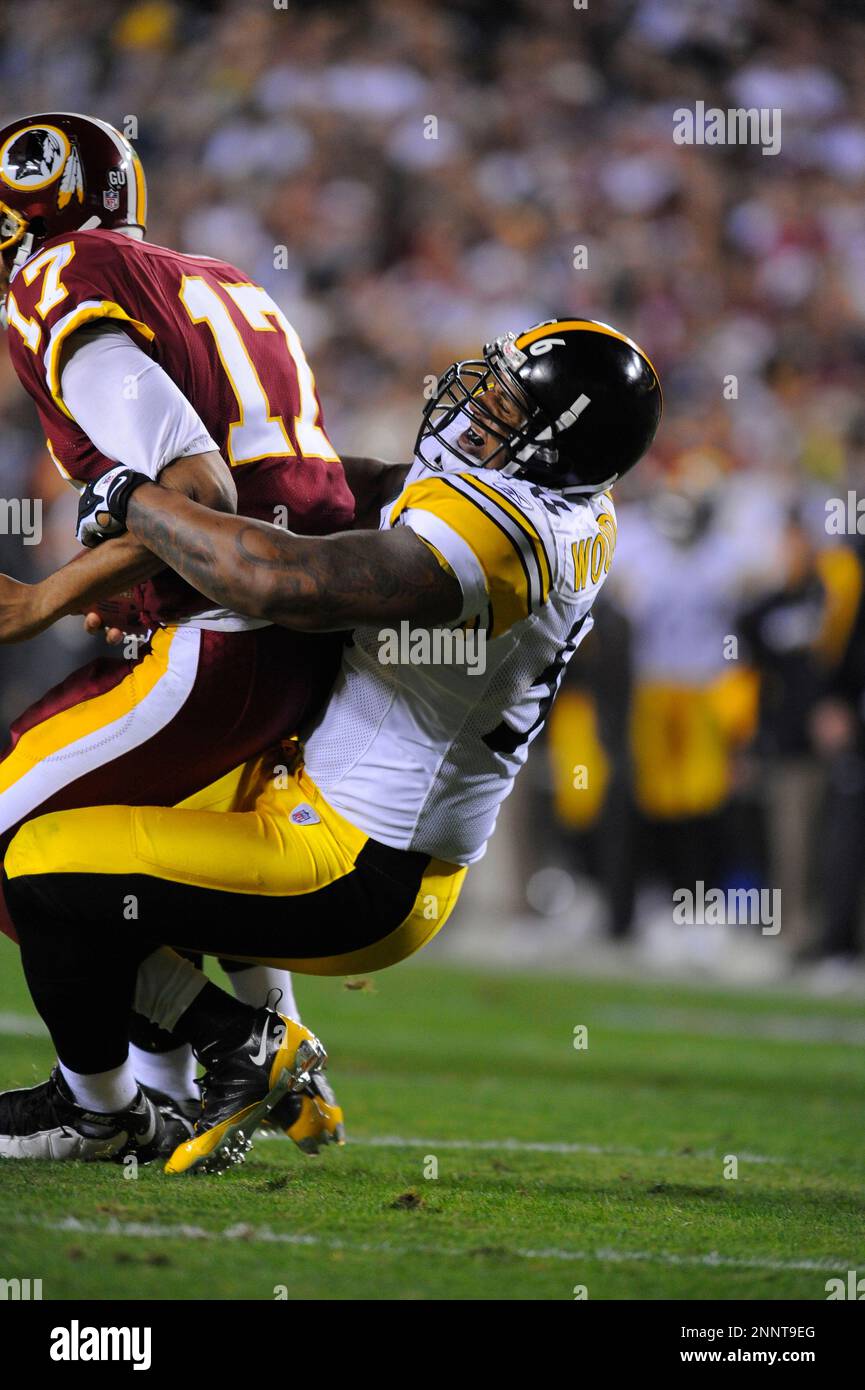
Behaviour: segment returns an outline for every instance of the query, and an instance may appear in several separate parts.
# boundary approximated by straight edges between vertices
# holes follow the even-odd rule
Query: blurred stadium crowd
[[[149,178],[151,240],[235,261],[269,289],[300,332],[316,373],[329,429],[338,449],[402,459],[409,454],[429,377],[496,334],[565,311],[615,322],[649,351],[665,385],[666,413],[656,450],[619,495],[619,546],[595,632],[574,663],[523,800],[514,910],[554,914],[561,875],[596,885],[606,931],[621,939],[638,931],[650,888],[692,883],[782,888],[782,959],[816,958],[841,982],[860,954],[865,822],[865,546],[860,536],[828,533],[825,500],[865,491],[865,17],[855,0],[608,0],[579,9],[568,0],[345,0],[232,0],[226,3],[6,0],[0,15],[1,121],[35,110],[84,110],[132,134]],[[71,556],[74,501],[52,469],[31,409],[0,344],[0,496],[45,499],[45,539],[32,548],[0,535],[0,569],[33,579]],[[36,642],[0,655],[0,726],[93,650],[72,619]],[[782,152],[673,143],[673,111],[695,106],[781,108]]]

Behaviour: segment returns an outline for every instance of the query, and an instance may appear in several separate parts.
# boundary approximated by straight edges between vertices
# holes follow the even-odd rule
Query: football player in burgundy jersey
[[[141,163],[130,142],[105,122],[73,113],[30,115],[0,130],[0,290],[13,366],[36,406],[49,452],[64,478],[79,490],[118,460],[212,508],[280,523],[304,534],[323,535],[352,525],[356,502],[325,429],[315,382],[298,335],[272,297],[231,264],[146,243],[146,189]],[[250,758],[280,745],[322,701],[336,673],[341,647],[339,636],[295,633],[213,605],[127,535],[83,554],[39,585],[20,585],[0,575],[0,642],[30,638],[65,614],[95,610],[101,602],[132,591],[124,606],[106,604],[107,624],[153,631],[144,655],[132,662],[97,660],[70,676],[16,720],[0,768],[0,859],[18,827],[38,813],[110,803],[176,805]],[[188,1048],[133,1019],[133,1059],[138,1079],[180,1101],[190,1094],[194,1065]],[[284,1127],[307,1149],[342,1133],[341,1114],[322,1085],[283,1111]],[[283,991],[282,1011],[293,1013],[291,977],[282,971],[233,967],[238,995],[260,1006],[273,988]],[[115,1099],[110,1085],[80,1096],[97,1113]],[[0,927],[13,935],[0,884]],[[358,460],[357,476],[374,487],[374,474]]]

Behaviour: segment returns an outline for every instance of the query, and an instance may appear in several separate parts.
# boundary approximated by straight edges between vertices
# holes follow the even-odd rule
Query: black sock
[[[237,1000],[212,983],[208,981],[181,1017],[174,1029],[174,1035],[181,1041],[189,1042],[198,1056],[209,1051],[219,1053],[238,1047],[248,1038],[256,1012],[254,1008]]]

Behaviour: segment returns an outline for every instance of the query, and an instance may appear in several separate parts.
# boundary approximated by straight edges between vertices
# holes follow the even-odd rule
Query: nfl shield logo
[[[103,192],[102,199],[105,209],[111,212],[115,212],[119,209],[120,201],[120,197],[119,192],[115,189],[108,189]]]

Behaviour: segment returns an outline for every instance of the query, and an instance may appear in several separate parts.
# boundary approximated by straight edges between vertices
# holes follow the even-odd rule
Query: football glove
[[[126,529],[126,517],[129,500],[138,486],[151,481],[146,475],[126,467],[118,466],[107,471],[97,479],[87,484],[79,499],[76,535],[80,543],[86,547],[93,548],[105,540],[123,534]]]

